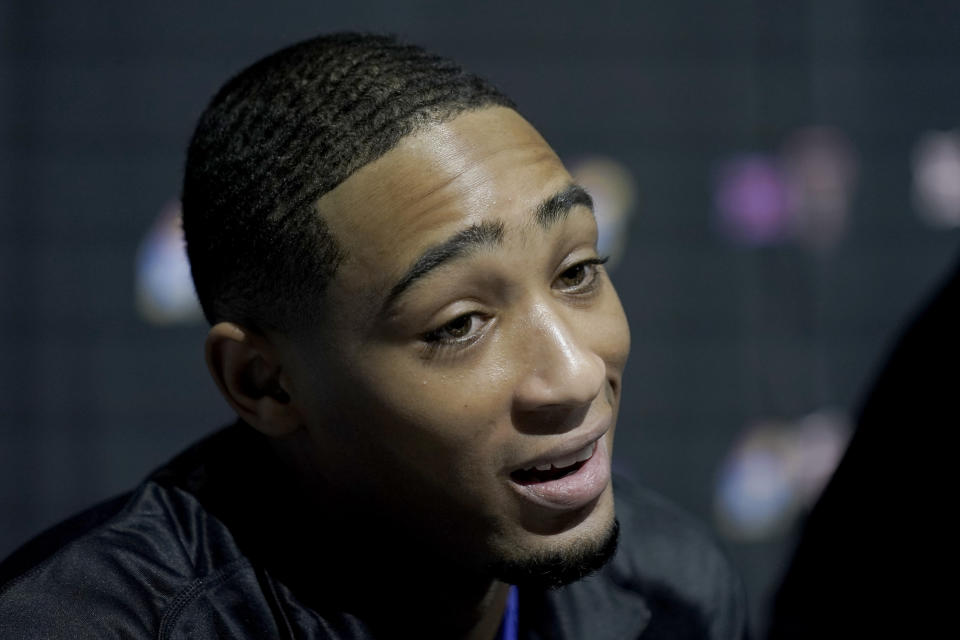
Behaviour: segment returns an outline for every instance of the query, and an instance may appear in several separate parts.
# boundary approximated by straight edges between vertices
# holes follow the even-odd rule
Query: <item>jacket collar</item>
[[[557,590],[545,592],[526,592],[522,589],[519,594],[519,610],[521,627],[528,637],[538,640],[561,640],[587,638],[594,640],[620,640],[640,637],[650,620],[651,612],[641,594],[623,585],[617,578],[618,571],[615,561],[599,573]]]

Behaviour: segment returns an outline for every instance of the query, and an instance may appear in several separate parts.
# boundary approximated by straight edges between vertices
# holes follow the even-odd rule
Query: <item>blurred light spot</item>
[[[758,154],[736,156],[722,163],[715,177],[714,203],[721,231],[735,242],[750,246],[761,246],[775,244],[783,240],[790,230],[790,215],[784,178],[779,168],[773,160],[766,156]]]
[[[764,421],[751,426],[726,458],[721,468],[715,491],[714,509],[719,528],[730,538],[747,541],[754,541],[768,538],[784,531],[794,524],[797,515],[814,503],[838,464],[849,438],[850,429],[847,419],[836,411],[822,410],[791,422]]]
[[[800,129],[787,138],[781,153],[781,162],[786,180],[788,203],[794,225],[793,234],[797,241],[812,248],[823,250],[836,246],[846,230],[850,206],[857,179],[858,169],[856,155],[852,144],[842,132],[834,128],[813,126]]]
[[[180,219],[180,202],[173,202],[164,207],[140,244],[136,258],[135,291],[135,306],[140,315],[150,323],[164,325],[199,322],[203,316],[195,292],[186,255]]]
[[[792,475],[800,497],[806,507],[812,507],[819,497],[840,461],[851,436],[851,428],[846,417],[834,410],[822,410],[805,416],[796,422],[793,434],[795,449],[799,454],[795,462]]]
[[[611,256],[607,268],[613,268],[622,256],[626,248],[628,223],[633,214],[637,198],[637,190],[635,182],[629,170],[621,163],[611,158],[602,156],[593,156],[576,160],[569,165],[572,178],[590,193],[594,202],[594,212],[597,220],[599,233],[598,250],[601,254]]]
[[[932,226],[940,228],[951,228],[960,226],[960,132],[930,132],[921,137],[914,150],[913,157],[913,193],[915,205],[920,216]]]

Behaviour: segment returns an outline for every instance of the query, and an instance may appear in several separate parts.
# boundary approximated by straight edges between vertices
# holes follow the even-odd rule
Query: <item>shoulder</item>
[[[40,537],[6,560],[0,573],[8,581],[0,586],[0,637],[41,638],[156,637],[167,616],[188,602],[190,593],[224,573],[242,569],[245,561],[227,541],[229,533],[201,511],[189,494],[147,482],[122,502],[105,503],[73,518]]]
[[[27,544],[0,565],[0,638],[74,639],[113,638],[252,638],[279,637],[289,614],[322,631],[324,622],[313,618],[270,577],[260,562],[251,541],[251,523],[272,526],[261,505],[275,495],[261,486],[263,478],[272,475],[272,468],[263,468],[262,443],[237,425],[218,431],[188,448],[155,472],[131,494],[97,506],[57,526]]]
[[[704,526],[688,514],[662,497],[619,475],[615,480],[616,511],[621,530],[620,547],[609,569],[609,576],[620,585],[642,596],[651,612],[649,631],[656,638],[655,629],[664,628],[663,637],[683,637],[680,627],[700,628],[693,636],[723,639],[744,637],[747,624],[747,609],[742,585],[726,557]]]

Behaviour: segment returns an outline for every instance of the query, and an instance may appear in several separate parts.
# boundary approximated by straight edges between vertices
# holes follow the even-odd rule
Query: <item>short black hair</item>
[[[385,35],[338,33],[307,40],[274,53],[240,72],[222,87],[201,116],[188,149],[182,195],[183,225],[193,279],[208,322],[233,321],[254,329],[295,330],[319,319],[322,293],[344,256],[316,209],[317,200],[360,168],[392,149],[403,137],[467,111],[493,106],[515,107],[511,101],[488,82],[467,72],[453,62]]]

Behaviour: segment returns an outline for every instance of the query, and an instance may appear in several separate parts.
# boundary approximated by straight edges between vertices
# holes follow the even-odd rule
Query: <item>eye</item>
[[[468,313],[459,316],[439,327],[425,334],[422,339],[428,343],[451,344],[467,342],[475,338],[478,332],[484,323],[483,318],[478,313]]]
[[[572,292],[584,292],[588,291],[595,285],[599,270],[598,267],[607,262],[608,258],[604,257],[602,258],[593,258],[576,264],[564,271],[558,276],[557,280],[562,289]]]
[[[581,284],[588,276],[587,270],[589,265],[581,263],[569,269],[561,274],[559,278],[560,282],[566,287],[575,287]]]

